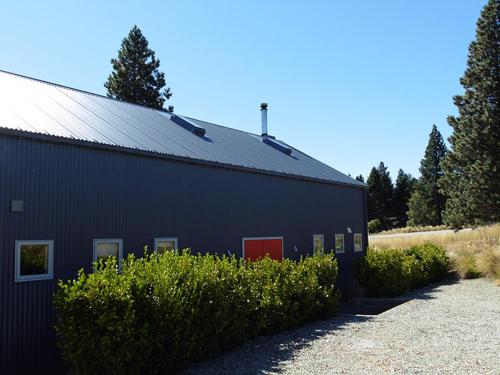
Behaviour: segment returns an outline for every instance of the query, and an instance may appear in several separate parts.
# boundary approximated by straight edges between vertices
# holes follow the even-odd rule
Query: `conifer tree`
[[[499,109],[500,93],[500,0],[489,0],[483,9],[477,22],[476,39],[470,44],[466,71],[460,81],[466,92],[453,98],[459,112],[458,117],[450,116],[447,121],[454,130],[450,138],[451,150],[443,161],[444,175],[440,184],[444,192],[448,197],[444,217],[445,222],[457,228],[468,225],[473,225],[500,221],[500,113]]]
[[[393,184],[388,170],[384,163],[380,162],[378,169],[380,176],[380,185],[382,200],[383,217],[381,220],[384,226],[388,227],[392,225],[391,218],[393,215],[392,196],[393,198]]]
[[[359,174],[361,175],[356,176],[355,179],[360,182],[364,184],[365,182],[363,175]]]
[[[433,211],[428,217],[434,219],[424,225],[438,225],[442,224],[442,214],[445,204],[445,196],[439,190],[438,184],[443,175],[441,163],[446,154],[447,150],[446,146],[442,137],[436,126],[437,125],[433,125],[423,159],[421,160],[420,171],[421,175],[418,186],[420,194],[425,201],[427,208]]]
[[[428,206],[427,200],[423,197],[418,189],[417,189],[412,192],[408,205],[409,209],[407,213],[408,217],[408,226],[425,226],[432,222],[436,221],[436,212]]]
[[[118,55],[117,59],[111,59],[113,70],[104,85],[107,90],[107,96],[137,104],[148,106],[153,108],[162,109],[164,104],[172,95],[169,87],[165,88],[166,84],[164,73],[159,71],[160,64],[160,60],[155,57],[155,52],[149,48],[149,43],[137,26],[134,26],[130,31],[127,37],[123,39]],[[167,111],[172,112],[174,106],[168,106]]]
[[[393,204],[393,213],[396,219],[396,225],[400,227],[406,226],[408,218],[407,214],[408,208],[408,203],[412,192],[415,179],[411,175],[406,173],[401,169],[399,169],[394,189],[394,193],[392,202]]]
[[[387,228],[391,226],[392,208],[392,203],[393,187],[389,172],[382,161],[377,168],[373,167],[367,180],[368,189],[367,193],[368,209],[368,214],[369,220],[379,219],[383,227]]]
[[[382,206],[381,202],[382,198],[380,194],[380,175],[378,169],[375,167],[373,167],[367,179],[367,187],[368,185],[367,194],[367,200],[368,220],[380,219],[382,215]]]

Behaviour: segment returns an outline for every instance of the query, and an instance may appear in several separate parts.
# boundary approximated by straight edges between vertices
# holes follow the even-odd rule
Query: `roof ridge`
[[[155,108],[140,104],[135,103],[131,103],[120,99],[109,97],[108,96],[68,86],[53,82],[36,78],[29,76],[0,69],[0,73],[2,73],[37,82],[49,85],[56,87],[70,90],[114,101],[130,105],[148,109],[155,111],[165,112],[163,113],[172,114],[164,109]],[[254,136],[261,137],[259,134],[250,132],[245,130],[239,129],[225,125],[223,125],[212,122],[199,119],[193,117],[175,113],[176,115],[180,116],[197,121],[203,122],[208,124],[242,132]]]
[[[134,103],[129,102],[119,99],[96,93],[85,90],[79,89],[74,87],[68,86],[53,82],[36,78],[29,76],[0,69],[0,73],[2,73],[33,81],[53,86],[57,88],[61,88],[70,90],[102,98],[126,104],[133,106],[136,106],[152,110],[156,110],[168,113],[171,113],[166,110],[147,106],[145,105]]]
[[[178,115],[202,126],[213,127],[215,136],[221,145],[207,146],[196,138],[191,139],[168,129],[156,116],[167,117],[173,115],[164,110],[132,103],[83,90],[7,71],[0,69],[0,81],[5,80],[6,86],[27,84],[26,90],[33,91],[42,98],[33,103],[22,93],[14,95],[12,99],[27,103],[39,111],[35,115],[46,115],[39,126],[33,126],[15,111],[6,116],[13,123],[5,128],[14,131],[50,136],[66,140],[74,139],[89,144],[97,143],[113,147],[137,149],[139,151],[175,155],[182,159],[200,160],[221,165],[234,165],[246,169],[266,170],[276,174],[306,176],[313,179],[324,180],[350,185],[362,185],[355,180],[325,163],[319,161],[281,139],[277,139],[278,142],[292,148],[297,153],[289,159],[302,160],[301,164],[285,160],[282,155],[272,154],[269,148],[262,148],[256,141],[264,138],[259,134],[187,116]],[[71,115],[75,117],[75,130],[67,129],[63,126],[51,128],[53,123],[58,123],[62,119],[66,122],[65,112],[54,117],[36,106],[44,101],[44,95],[63,108]],[[168,140],[164,145],[155,141],[153,145],[147,145],[151,136],[144,137],[143,133],[129,122],[135,119],[150,125],[152,129],[165,129],[159,132],[163,140]],[[65,105],[57,95],[70,96],[79,106]],[[125,138],[114,132],[118,129],[117,121],[121,124],[119,128],[132,133]],[[97,109],[88,103],[95,102],[107,111],[104,119],[101,114],[103,109]],[[240,153],[238,147],[248,147],[248,152]],[[232,147],[232,142],[241,142],[240,146]],[[92,125],[102,128],[103,132],[97,131]],[[118,103],[126,103],[127,107],[119,106]],[[51,90],[42,90],[45,84]],[[209,139],[204,139],[205,142],[214,142]],[[83,114],[85,118],[80,118],[78,114]],[[150,111],[141,111],[142,107]],[[7,105],[12,104],[8,98]],[[221,130],[215,132],[216,127]]]

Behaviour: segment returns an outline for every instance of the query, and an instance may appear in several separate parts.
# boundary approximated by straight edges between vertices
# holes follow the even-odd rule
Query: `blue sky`
[[[249,1],[67,1],[6,1],[0,0],[0,69],[14,72],[98,93],[105,94],[104,83],[111,69],[110,58],[115,57],[122,39],[135,23],[140,27],[161,60],[161,67],[174,94],[170,102],[178,113],[256,133],[260,132],[259,102],[269,102],[269,132],[309,154],[345,173],[367,175],[372,166],[384,160],[394,180],[399,167],[418,177],[418,169],[432,124],[436,124],[446,139],[452,133],[445,117],[456,112],[451,97],[462,92],[459,80],[465,69],[468,44],[474,39],[475,23],[486,0],[411,0]]]

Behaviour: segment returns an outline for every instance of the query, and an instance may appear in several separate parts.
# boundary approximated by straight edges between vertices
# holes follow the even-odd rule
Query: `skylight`
[[[265,143],[285,154],[289,156],[292,152],[292,149],[286,145],[272,138],[266,136],[262,139],[264,143]]]
[[[201,137],[205,136],[206,132],[204,128],[197,125],[193,123],[193,122],[181,117],[174,114],[171,114],[171,115],[170,119],[182,127],[191,132]]]

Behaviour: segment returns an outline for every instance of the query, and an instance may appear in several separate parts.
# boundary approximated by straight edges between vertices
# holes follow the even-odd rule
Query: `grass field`
[[[411,226],[399,228],[396,228],[376,233],[373,234],[376,235],[385,235],[389,234],[410,233],[419,232],[434,231],[438,231],[448,229],[450,228],[445,225],[442,225],[438,226]]]
[[[384,237],[378,238],[375,236],[370,236],[370,246],[373,248],[406,248],[416,244],[421,244],[427,242],[432,242],[444,246],[452,262],[453,267],[460,277],[465,278],[471,278],[484,276],[494,278],[500,285],[500,224],[477,228],[469,231],[438,233],[417,235],[405,236]]]

